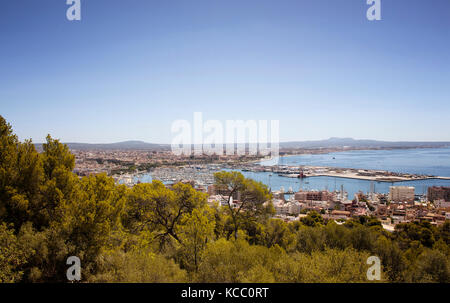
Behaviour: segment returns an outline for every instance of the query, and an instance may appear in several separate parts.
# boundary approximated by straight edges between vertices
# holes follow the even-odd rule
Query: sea
[[[274,165],[288,165],[296,166],[301,165],[334,167],[360,169],[384,170],[394,172],[450,177],[450,148],[422,148],[420,149],[367,150],[348,151],[323,154],[315,154],[287,156],[262,161],[258,164],[269,166]],[[247,177],[268,185],[273,191],[283,189],[296,191],[300,189],[307,190],[341,190],[341,185],[351,198],[359,191],[370,193],[372,185],[376,193],[389,193],[389,186],[414,186],[416,195],[425,195],[429,186],[450,186],[450,180],[431,179],[425,180],[394,182],[381,182],[335,177],[310,177],[302,179],[282,177],[275,173],[240,171]],[[140,182],[151,182],[151,174],[146,174],[138,177]]]
[[[450,148],[422,148],[416,149],[370,150],[361,150],[308,155],[298,155],[282,157],[260,162],[261,165],[298,165],[321,166],[360,169],[384,170],[393,172],[450,177]],[[425,195],[429,186],[450,186],[450,180],[431,179],[425,180],[394,182],[380,182],[334,177],[312,177],[301,180],[282,177],[275,174],[243,172],[245,175],[267,184],[275,191],[283,187],[286,191],[291,187],[295,192],[299,189],[310,190],[340,190],[342,185],[351,198],[359,191],[366,193],[370,192],[372,183],[376,193],[389,193],[389,186],[414,186],[416,195]]]

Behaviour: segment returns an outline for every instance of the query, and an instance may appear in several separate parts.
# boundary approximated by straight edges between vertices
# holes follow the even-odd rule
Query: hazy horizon
[[[393,143],[403,143],[401,142],[408,143],[450,143],[450,139],[449,141],[441,140],[443,141],[433,141],[417,140],[401,141],[381,140],[377,140],[365,138],[359,139],[360,138],[340,137],[330,137],[325,139],[302,140],[284,141],[279,141],[280,144],[292,143],[301,142],[314,142],[327,141],[333,139],[345,139],[359,141],[371,141]],[[58,138],[54,139],[59,139],[61,143],[68,144],[81,144],[102,145],[113,144],[133,142],[140,143],[152,144],[157,145],[171,145],[171,143],[151,142],[150,141],[136,140],[131,139],[129,140],[110,142],[106,142],[102,143],[98,142],[79,142],[63,141]],[[44,144],[46,141],[36,142],[33,141],[34,144]],[[220,144],[227,144],[227,142],[221,142]],[[250,142],[246,142],[247,145]],[[197,145],[196,143],[192,145]]]

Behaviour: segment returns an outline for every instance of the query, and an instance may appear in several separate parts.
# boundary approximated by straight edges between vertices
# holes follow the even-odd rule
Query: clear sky
[[[42,142],[47,133],[66,142],[114,142],[126,140],[141,140],[158,143],[171,143],[171,123],[178,119],[192,120],[194,111],[202,111],[204,119],[280,120],[280,141],[323,139],[330,137],[347,137],[388,140],[450,140],[450,0],[382,0],[382,21],[369,22],[366,18],[367,5],[365,0],[82,0],[82,21],[67,21],[65,0],[1,0],[0,5],[0,112],[13,126],[20,139],[32,138],[34,142]]]

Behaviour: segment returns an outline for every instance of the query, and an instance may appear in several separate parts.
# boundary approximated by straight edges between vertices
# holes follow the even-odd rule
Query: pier
[[[423,175],[404,173],[396,173],[388,171],[376,170],[330,167],[316,166],[263,166],[256,165],[245,168],[247,171],[256,172],[268,172],[275,173],[282,177],[291,178],[325,177],[332,177],[354,179],[381,182],[399,182],[406,181],[429,180],[450,180],[450,177],[442,176],[437,176]]]

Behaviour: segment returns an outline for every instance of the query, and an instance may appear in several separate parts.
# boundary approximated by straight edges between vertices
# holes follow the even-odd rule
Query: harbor
[[[417,150],[367,151],[354,151],[326,154],[289,156],[242,163],[216,164],[202,164],[154,168],[149,171],[128,173],[114,176],[118,183],[130,186],[139,183],[152,182],[152,180],[159,180],[166,184],[189,181],[194,181],[196,185],[206,187],[214,183],[214,173],[223,170],[240,171],[244,176],[266,184],[272,191],[291,188],[294,192],[300,190],[335,190],[343,187],[351,197],[358,192],[369,192],[388,193],[390,186],[400,185],[405,186],[414,186],[418,195],[424,195],[430,186],[450,186],[450,167],[443,164],[450,155],[450,149],[415,149]],[[397,165],[393,165],[391,158],[396,160]]]
[[[244,169],[244,171],[261,172],[270,172],[275,173],[282,177],[295,178],[322,177],[328,177],[345,178],[363,180],[381,182],[390,182],[388,183],[396,182],[422,180],[435,179],[446,180],[450,180],[450,177],[426,175],[421,175],[406,173],[397,173],[386,171],[361,169],[341,168],[317,166],[262,166],[261,168],[257,167],[249,167]]]
[[[292,193],[301,190],[337,190],[343,187],[351,197],[358,192],[370,192],[374,190],[379,193],[389,193],[389,186],[400,185],[416,187],[418,195],[422,195],[426,193],[428,186],[450,186],[450,181],[448,177],[439,178],[431,176],[409,175],[384,175],[388,172],[347,169],[341,169],[321,167],[303,167],[303,177],[299,177],[300,171],[298,167],[269,167],[251,164],[241,168],[230,166],[204,165],[177,167],[166,167],[156,168],[149,172],[132,173],[115,176],[117,183],[132,186],[139,183],[147,183],[158,180],[166,184],[171,184],[179,182],[194,182],[197,187],[206,187],[214,183],[214,173],[223,170],[241,172],[244,176],[266,184],[272,190],[289,189]],[[372,173],[376,175],[366,175]]]

